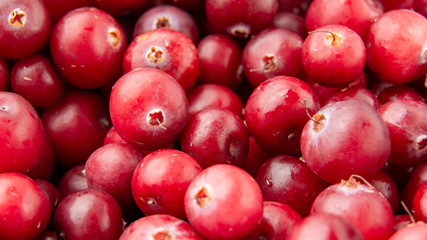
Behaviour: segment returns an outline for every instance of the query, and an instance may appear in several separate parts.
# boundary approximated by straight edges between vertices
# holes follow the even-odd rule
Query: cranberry
[[[43,179],[48,180],[53,176],[55,164],[55,155],[53,147],[51,143],[47,137],[45,137],[43,143],[42,153],[36,161],[32,166],[25,174],[30,177],[34,179]]]
[[[319,110],[305,126],[302,131],[301,140],[301,152],[309,168],[324,180],[330,183],[335,183],[347,178],[353,174],[357,174],[367,177],[372,175],[382,168],[390,156],[391,146],[388,128],[375,108],[361,100],[350,99],[342,101],[329,103]]]
[[[289,12],[300,15],[301,16],[305,16],[307,9],[308,11],[309,6],[313,0],[279,0],[279,12]]]
[[[0,239],[33,239],[46,228],[51,216],[51,205],[47,196],[43,190],[35,181],[20,173],[10,172],[0,174],[0,183],[1,187],[0,194]]]
[[[421,14],[426,17],[427,17],[427,0],[413,0],[413,9],[417,12]]]
[[[0,146],[0,151],[2,155],[0,163],[0,172],[27,172],[40,157],[43,152],[44,142],[46,137],[42,122],[41,121],[38,114],[30,103],[18,94],[7,92],[0,92],[0,142],[2,143]]]
[[[164,240],[170,239],[201,240],[205,239],[197,233],[194,229],[189,223],[177,218],[170,215],[164,214],[157,214],[155,215],[148,216],[139,219],[130,224],[130,226],[126,228],[122,235],[120,236],[120,240],[134,240],[143,239]]]
[[[386,240],[392,234],[393,222],[393,215],[391,206],[387,199],[376,189],[374,187],[359,183],[353,176],[348,180],[332,185],[319,194],[313,203],[310,214],[327,213],[335,214],[345,218],[359,230],[365,240]]]
[[[163,146],[175,141],[181,133],[187,122],[189,113],[188,108],[188,102],[184,90],[175,79],[165,72],[152,68],[142,68],[129,72],[121,77],[115,84],[111,93],[110,102],[110,112],[113,125],[115,129],[126,142],[140,150],[152,150]]]
[[[409,226],[399,230],[390,237],[389,240],[404,240],[408,239],[415,240],[419,240],[424,239],[427,235],[427,224],[423,223],[415,223],[417,224],[412,224]]]
[[[421,94],[418,92],[413,88],[407,85],[395,85],[393,84],[392,86],[386,87],[382,90],[378,96],[379,101],[383,104],[396,99],[409,99],[417,101],[421,101],[422,99]]]
[[[402,200],[406,205],[409,209],[412,209],[412,205],[413,197],[416,191],[423,183],[427,181],[427,162],[424,162],[414,167],[406,184],[401,192],[401,196]]]
[[[412,201],[412,210],[414,214],[414,216],[417,221],[421,221],[426,222],[427,220],[427,210],[425,207],[427,203],[427,182],[423,182],[417,189],[414,194]]]
[[[4,59],[0,58],[0,91],[6,91],[9,89],[10,81],[9,77],[10,75],[9,65],[8,64]]]
[[[126,143],[126,142],[117,132],[114,127],[115,126],[111,126],[104,138],[104,141],[103,145],[106,145],[110,143],[119,143],[121,142]]]
[[[92,1],[93,0],[43,0],[46,6],[52,21],[52,22],[56,24],[59,20],[63,16],[70,11],[81,7],[85,7],[90,5]]]
[[[194,114],[189,120],[181,136],[181,144],[182,150],[195,158],[202,168],[206,168],[215,164],[223,163],[232,164],[240,167],[246,159],[249,147],[249,137],[247,128],[241,118],[235,114],[227,110],[218,108],[208,108]]]
[[[400,205],[400,201],[399,190],[391,177],[390,177],[385,173],[381,171],[378,171],[378,172],[371,176],[365,179],[384,195],[389,202],[392,208],[393,213],[396,214],[399,212]]]
[[[0,16],[2,19],[0,26],[0,32],[2,33],[0,37],[0,57],[5,58],[18,59],[27,57],[33,54],[37,51],[47,42],[50,31],[50,19],[48,11],[42,0],[9,0],[9,1],[0,1]]]
[[[126,41],[124,33],[121,27],[115,19],[107,13],[96,8],[86,7],[82,7],[69,12],[55,25],[50,38],[50,52],[56,67],[61,75],[71,84],[80,88],[95,88],[103,86],[115,81],[122,74],[121,67],[122,58],[126,48]]]
[[[205,169],[194,178],[187,189],[184,202],[186,215],[191,225],[200,233],[205,237],[209,239],[239,239],[247,235],[256,228],[257,225],[262,218],[263,208],[263,203],[261,191],[253,178],[243,170],[235,166],[227,164],[217,164]]]
[[[251,176],[255,178],[260,168],[264,163],[266,161],[270,158],[273,157],[273,154],[261,148],[256,142],[253,137],[249,136],[249,148],[248,155],[242,167],[241,168],[248,172]]]
[[[393,220],[393,233],[398,231],[399,230],[408,226],[413,223],[410,215],[406,214],[400,214],[398,215],[394,215]]]
[[[389,11],[397,9],[411,9],[413,5],[414,0],[378,0],[378,1],[383,9],[385,10],[383,11]]]
[[[242,50],[236,41],[229,37],[218,33],[216,34],[211,34],[206,36],[198,43],[197,47],[200,65],[200,71],[197,83],[211,83],[223,85],[232,89],[236,89],[243,80],[242,75],[241,54]]]
[[[203,9],[205,1],[206,0],[165,0],[164,2],[181,8],[194,14],[195,13],[196,14],[200,12],[203,12],[204,9]]]
[[[85,190],[80,190],[69,195],[62,200],[59,204],[54,215],[54,223],[56,232],[60,239],[118,239],[123,231],[123,221],[120,208],[116,200],[110,195],[102,191],[91,189],[87,189]]]
[[[182,9],[178,7],[170,5],[159,5],[151,8],[143,13],[138,19],[134,28],[133,33],[134,38],[140,34],[150,31],[150,30],[162,28],[170,29],[181,32],[193,41],[193,43],[197,43],[199,39],[199,33],[197,24],[191,15]]]
[[[334,24],[339,24],[347,27],[355,31],[363,39],[364,39],[372,23],[382,16],[383,12],[376,0],[314,0],[310,5],[307,12],[305,20],[308,31],[312,31],[323,26]]]
[[[274,26],[280,28],[284,28],[296,33],[303,39],[305,39],[307,35],[307,32],[304,18],[299,15],[295,13],[289,12],[280,12],[276,14],[274,21]]]
[[[400,84],[408,83],[413,81],[425,74],[427,70],[427,49],[426,45],[427,39],[427,32],[423,30],[427,29],[427,19],[421,15],[413,11],[402,9],[387,12],[372,25],[369,31],[366,39],[367,59],[367,65],[379,79],[385,82]]]
[[[189,91],[195,83],[200,70],[198,54],[194,43],[186,36],[182,33],[174,30],[162,28],[160,29],[156,29],[143,33],[134,38],[132,42],[129,45],[124,55],[123,62],[123,69],[125,73],[137,68],[155,68],[163,71],[171,75],[183,87],[185,91]]]
[[[278,0],[266,0],[262,1],[252,0],[206,0],[205,5],[205,10],[209,23],[213,25],[216,28],[235,37],[246,38],[264,29],[273,25],[274,18],[278,10]]]
[[[319,110],[320,105],[317,96],[308,84],[296,78],[285,76],[276,76],[262,83],[253,91],[248,100],[245,107],[245,119],[250,134],[262,148],[275,154],[299,155],[300,151],[300,138],[301,132],[305,124],[309,119],[307,113],[312,114]]]
[[[11,71],[10,82],[12,91],[24,97],[35,107],[46,107],[58,101],[64,92],[64,82],[58,74],[53,66],[51,61],[48,57],[41,55],[33,55],[29,57],[18,61],[13,67]]]
[[[295,225],[287,239],[290,240],[304,240],[308,239],[327,240],[343,239],[350,240],[362,240],[364,239],[358,229],[345,218],[341,216],[333,214],[327,213],[316,213],[305,218],[300,222],[296,225]]]
[[[58,239],[55,231],[49,230],[47,230],[43,232],[37,236],[36,240],[56,240]]]
[[[182,219],[186,219],[184,207],[184,196],[188,186],[193,179],[202,169],[195,159],[189,155],[181,151],[172,149],[163,149],[153,152],[144,157],[135,169],[132,179],[132,193],[136,203],[145,215],[162,214],[167,214]]]
[[[303,41],[301,37],[295,33],[283,28],[269,28],[257,34],[248,41],[248,43],[244,46],[242,54],[242,63],[244,73],[251,85],[255,87],[266,80],[275,76],[284,75],[299,78],[303,78],[303,70],[301,60],[301,50],[303,43]]]
[[[262,192],[264,201],[276,201],[288,205],[297,211],[300,215],[304,217],[309,215],[311,206],[318,194],[328,187],[328,184],[322,180],[307,167],[305,163],[301,161],[296,157],[284,155],[280,155],[268,159],[261,167],[256,176],[256,180]]]
[[[424,118],[427,113],[427,105],[419,101],[400,99],[388,102],[380,107],[378,111],[385,122],[389,130],[391,142],[391,153],[388,162],[392,165],[402,167],[409,167],[427,161],[427,120]]]
[[[85,166],[86,165],[82,164],[71,168],[64,173],[61,177],[57,185],[57,188],[60,194],[61,198],[64,198],[70,194],[77,191],[87,189],[89,188],[85,174],[84,175]]]
[[[42,120],[47,134],[52,142],[55,151],[57,163],[68,168],[84,163],[92,152],[102,145],[105,136],[111,125],[108,114],[108,109],[102,97],[94,92],[83,90],[70,90],[56,103],[46,108],[42,115]]]
[[[337,89],[337,90],[333,92],[325,102],[325,105],[331,102],[335,102],[345,100],[352,99],[356,99],[361,100],[366,102],[372,106],[376,109],[380,108],[381,103],[379,99],[375,96],[375,94],[366,88],[353,86],[355,87],[349,87]]]

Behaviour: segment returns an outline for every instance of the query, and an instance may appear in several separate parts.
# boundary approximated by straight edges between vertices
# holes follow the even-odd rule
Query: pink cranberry
[[[396,240],[415,239],[424,239],[427,234],[427,224],[420,222],[421,223],[412,224],[409,226],[399,230],[390,237],[389,240]]]

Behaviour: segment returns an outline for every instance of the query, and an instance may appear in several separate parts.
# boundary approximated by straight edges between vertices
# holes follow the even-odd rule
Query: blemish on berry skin
[[[119,47],[122,40],[122,38],[120,36],[119,30],[117,29],[112,29],[108,31],[107,41],[109,42],[110,46],[114,48],[118,48]]]
[[[323,129],[325,124],[324,122],[326,119],[324,115],[322,114],[315,114],[313,117],[313,131],[318,132],[319,132]]]
[[[172,240],[173,238],[171,234],[166,230],[164,230],[159,232],[158,232],[154,234],[153,235],[153,240]]]
[[[2,111],[6,112],[8,109],[8,107],[3,105],[1,106],[0,107],[0,111]]]
[[[266,72],[273,72],[277,70],[277,67],[278,65],[276,57],[272,55],[267,55],[262,58],[263,67],[263,71]]]
[[[15,26],[18,27],[22,27],[25,25],[27,18],[27,16],[25,12],[18,8],[14,8],[9,14],[8,21],[9,25]]]
[[[204,208],[211,200],[211,198],[208,193],[207,189],[203,186],[195,195],[194,197],[198,206],[201,208]]]
[[[152,46],[149,50],[146,56],[147,56],[147,59],[152,63],[157,64],[161,62],[163,60],[164,56],[164,52],[160,48],[156,46]]]
[[[160,16],[162,17],[157,18],[157,20],[155,24],[157,30],[158,29],[163,28],[167,29],[171,29],[171,24],[169,20],[170,19],[164,16]]]
[[[427,149],[427,135],[422,135],[418,137],[417,136],[416,145],[416,150],[418,151],[422,151],[426,149]]]

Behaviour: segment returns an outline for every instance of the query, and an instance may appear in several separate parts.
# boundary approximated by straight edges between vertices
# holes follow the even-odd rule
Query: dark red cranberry
[[[211,239],[241,239],[255,229],[262,217],[263,209],[263,201],[261,191],[253,178],[242,169],[232,165],[226,164],[216,164],[200,172],[191,182],[186,192],[184,202],[186,215],[191,225],[206,238]]]
[[[138,68],[155,68],[163,71],[174,77],[179,84],[183,87],[185,91],[189,91],[195,83],[200,70],[198,54],[195,46],[191,39],[186,36],[182,33],[174,30],[162,28],[160,29],[155,29],[138,35],[129,45],[125,53],[123,60],[123,69],[125,73]]]
[[[390,177],[385,173],[381,171],[378,171],[377,173],[365,179],[384,195],[389,202],[392,208],[393,214],[397,214],[399,212],[400,204],[400,197],[399,190],[391,177]]]
[[[272,153],[266,151],[259,146],[256,142],[253,137],[249,136],[249,148],[248,155],[242,167],[241,168],[248,172],[251,176],[255,178],[260,168],[264,163],[266,161],[270,158],[273,157]]]
[[[33,239],[45,229],[49,222],[52,210],[50,202],[47,196],[40,186],[35,181],[20,173],[12,172],[0,173],[0,185],[2,186],[0,192],[0,239]]]
[[[427,113],[427,106],[425,103],[418,101],[403,99],[396,99],[381,106],[378,111],[386,124],[390,133],[391,145],[391,153],[388,162],[392,165],[402,167],[409,167],[427,161],[427,120],[425,117]]]
[[[420,240],[424,239],[427,235],[427,224],[421,222],[421,223],[412,224],[409,226],[402,229],[401,229],[392,235],[388,240]]]
[[[307,123],[302,131],[301,140],[301,150],[305,161],[310,168],[314,172],[325,181],[331,183],[337,183],[353,174],[357,174],[367,177],[373,175],[384,166],[390,155],[391,147],[390,136],[386,125],[376,109],[367,103],[360,100],[350,99],[342,101],[329,103],[319,110]]]
[[[0,172],[19,172],[23,173],[27,172],[40,157],[43,151],[44,143],[46,137],[42,122],[34,108],[28,101],[18,94],[2,91],[0,94],[0,142],[2,143],[0,146],[1,157],[0,166]]]
[[[279,12],[290,12],[294,14],[297,14],[301,16],[305,16],[306,13],[309,7],[309,6],[313,0],[279,0]]]
[[[372,25],[367,35],[366,41],[367,57],[367,64],[370,69],[379,79],[385,82],[399,84],[403,84],[411,82],[424,75],[427,70],[427,49],[426,45],[427,37],[427,32],[423,30],[427,29],[427,19],[423,16],[411,10],[400,9],[387,12]]]
[[[46,132],[52,143],[55,151],[57,163],[62,166],[70,168],[79,164],[85,163],[90,154],[99,147],[102,146],[104,138],[111,125],[108,114],[108,110],[106,104],[101,96],[94,92],[81,90],[70,90],[56,103],[46,108],[42,115],[42,119]]]
[[[274,154],[300,155],[300,138],[301,132],[305,124],[309,119],[307,112],[310,114],[317,112],[320,106],[318,98],[310,86],[306,83],[296,78],[285,76],[276,76],[262,83],[253,91],[248,100],[245,107],[245,119],[250,134],[262,148]]]
[[[146,9],[151,5],[153,1],[147,0],[123,0],[119,1],[113,0],[92,0],[94,6],[103,10],[116,17],[122,16],[139,14]]]
[[[140,34],[150,31],[150,30],[162,28],[170,29],[181,32],[193,41],[193,43],[197,43],[199,39],[199,33],[197,24],[191,15],[184,10],[178,7],[171,5],[160,5],[151,8],[143,13],[138,19],[135,25],[133,32],[133,39]]]
[[[117,202],[112,196],[102,191],[91,189],[86,189],[75,192],[62,199],[58,206],[54,215],[54,224],[57,235],[60,239],[109,239],[113,240],[119,238],[123,231],[123,222],[122,215],[119,204]]]
[[[232,89],[236,89],[243,80],[242,77],[241,54],[241,48],[235,40],[224,35],[216,33],[205,36],[198,44],[197,47],[200,65],[200,71],[197,83],[212,83],[226,86]]]
[[[96,8],[84,7],[70,11],[55,25],[50,38],[50,51],[55,65],[62,76],[71,84],[80,88],[95,88],[103,86],[115,81],[122,74],[121,65],[123,55],[126,49],[126,41],[124,33],[121,27],[115,19],[107,13]]]
[[[10,81],[10,72],[8,64],[5,59],[0,58],[0,91],[6,91],[9,89]]]
[[[55,155],[53,147],[51,143],[47,137],[45,137],[41,155],[39,157],[29,170],[25,173],[28,176],[34,179],[43,179],[48,180],[53,176],[55,164]]]
[[[364,39],[372,23],[376,21],[384,13],[376,0],[314,0],[310,5],[306,14],[305,20],[308,31],[312,31],[318,28],[328,25],[337,24],[345,26],[353,30],[363,39]]]
[[[333,240],[337,239],[348,240],[364,240],[364,239],[359,230],[345,218],[338,215],[327,213],[317,213],[304,218],[302,221],[295,225],[287,239],[290,240],[305,240],[309,239],[326,240]]]
[[[394,85],[387,87],[382,90],[378,96],[379,101],[383,104],[388,103],[386,102],[392,101],[396,99],[408,99],[416,101],[422,101],[422,98],[420,93],[412,87],[411,87],[407,85]]]
[[[302,220],[302,217],[293,209],[287,205],[281,203],[270,201],[264,201],[263,214],[262,218],[260,222],[256,228],[247,236],[243,239],[251,240],[270,239],[287,239],[294,226]]]
[[[45,193],[47,196],[50,202],[52,210],[51,212],[54,213],[57,206],[61,200],[61,197],[59,192],[57,188],[51,183],[46,180],[40,179],[35,179],[34,181],[38,184]]]
[[[427,181],[427,162],[424,162],[414,167],[411,173],[409,178],[401,192],[401,198],[408,208],[408,209],[412,209],[412,205],[413,197],[416,191],[421,185],[422,184]]]
[[[427,210],[425,206],[427,205],[427,182],[423,182],[417,189],[414,194],[412,201],[412,211],[416,220],[418,221],[427,222]]]
[[[417,12],[421,14],[426,17],[427,17],[427,0],[413,0],[413,9]]]
[[[71,168],[64,173],[59,180],[57,187],[58,190],[62,199],[74,192],[81,190],[88,189],[88,185],[86,177],[84,173],[85,166],[86,165],[82,164]]]
[[[322,180],[306,166],[306,164],[297,158],[292,156],[284,155],[280,155],[268,159],[260,168],[256,176],[256,180],[262,192],[264,201],[276,201],[288,205],[297,211],[300,215],[304,217],[309,215],[311,206],[318,194],[328,187],[328,184]]]
[[[1,36],[0,37],[0,58],[18,59],[30,56],[40,49],[47,41],[50,33],[50,19],[48,11],[42,0],[9,0],[0,2],[0,16],[2,20],[0,27]]]
[[[266,0],[262,1],[252,0],[206,0],[205,5],[205,10],[209,23],[219,30],[235,37],[242,38],[246,38],[264,29],[273,25],[274,18],[278,10],[278,0]]]
[[[243,112],[244,106],[242,101],[236,93],[230,89],[224,86],[216,84],[206,83],[208,84],[202,84],[197,86],[188,94],[189,110],[190,115],[193,115],[198,112],[207,108],[213,107],[217,107],[223,109],[229,110],[243,119]]]
[[[15,63],[11,71],[10,80],[11,87],[14,92],[24,97],[35,107],[46,107],[58,101],[64,92],[64,83],[63,81],[54,68],[50,59],[43,55],[33,55]]]
[[[384,10],[385,12],[398,9],[412,9],[414,0],[378,0],[378,1],[380,5]]]
[[[393,216],[392,209],[388,200],[374,187],[359,183],[353,176],[348,180],[332,185],[319,194],[313,203],[311,210],[311,214],[326,213],[335,214],[345,218],[359,230],[365,240],[387,240],[392,233],[393,223]]]
[[[249,40],[243,49],[242,56],[242,63],[244,73],[251,85],[255,87],[270,78],[281,75],[289,76],[299,78],[303,78],[303,70],[301,60],[301,49],[303,44],[303,40],[299,35],[284,28],[269,28],[257,34]]]
[[[218,108],[208,108],[198,112],[191,116],[181,136],[181,146],[182,150],[192,156],[200,164],[202,168],[206,168],[215,164],[223,163],[232,164],[240,167],[246,159],[249,147],[249,137],[247,128],[241,118],[237,115],[227,110]]]
[[[184,207],[184,196],[188,186],[195,176],[203,170],[194,158],[184,152],[172,149],[162,149],[153,152],[144,157],[135,169],[132,179],[132,193],[136,203],[145,215],[166,214],[185,220],[186,218]]]
[[[89,6],[92,1],[93,0],[43,0],[46,6],[52,21],[52,23],[57,23],[60,18],[64,16],[68,12],[77,8]]]
[[[415,167],[411,167],[403,168],[393,166],[386,162],[386,163],[381,170],[382,171],[387,174],[390,178],[392,178],[399,190],[400,192],[404,188],[407,183],[414,168]]]
[[[143,217],[131,223],[129,227],[128,226],[120,237],[120,240],[137,240],[142,239],[165,240],[177,239],[194,240],[203,240],[204,238],[197,233],[195,229],[187,222],[181,219],[165,214],[158,214],[154,215]]]
[[[37,236],[36,240],[56,240],[58,239],[55,231],[51,230],[45,230],[47,231],[43,231],[42,233]]]
[[[340,88],[333,92],[325,102],[325,105],[331,102],[335,102],[345,100],[352,99],[356,99],[361,100],[366,102],[372,106],[376,109],[378,109],[381,104],[380,100],[375,96],[375,94],[366,88],[360,87],[347,87],[345,88]]]
[[[181,133],[187,122],[189,113],[188,108],[188,102],[184,90],[175,79],[165,72],[152,68],[140,68],[127,73],[118,80],[113,88],[110,99],[110,112],[113,125],[115,129],[126,142],[140,150],[149,150],[156,149],[175,141]]]
[[[106,145],[110,143],[117,143],[121,142],[126,143],[126,142],[117,132],[114,128],[112,125],[105,136],[103,145]]]
[[[307,29],[306,31],[305,21],[303,17],[295,13],[289,12],[280,12],[276,14],[274,21],[274,26],[280,28],[284,28],[296,33],[303,39],[305,39],[307,35]]]
[[[394,215],[393,220],[393,233],[398,231],[399,230],[408,226],[413,223],[410,215],[406,214],[401,214],[397,215]]]

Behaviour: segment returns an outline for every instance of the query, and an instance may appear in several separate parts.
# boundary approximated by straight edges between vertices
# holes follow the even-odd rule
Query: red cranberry
[[[48,11],[42,0],[9,0],[0,2],[0,15],[2,19],[0,26],[0,32],[2,33],[0,37],[0,57],[5,58],[18,59],[30,56],[40,49],[47,41],[50,33],[50,19]]]
[[[236,89],[242,81],[241,48],[236,41],[222,34],[211,34],[206,36],[198,43],[197,47],[200,65],[200,72],[197,83],[211,83],[223,85],[232,89]]]
[[[111,126],[106,135],[105,136],[103,145],[106,145],[110,143],[117,143],[121,142],[126,143],[126,142],[117,132],[114,127],[115,126]]]
[[[138,35],[129,45],[125,53],[123,60],[123,69],[125,73],[137,68],[155,68],[163,71],[171,75],[183,87],[185,91],[189,91],[195,83],[200,70],[198,54],[194,43],[186,36],[182,33],[174,30],[162,28],[163,29],[155,29]]]
[[[205,10],[209,23],[213,25],[214,27],[235,37],[246,38],[264,29],[273,25],[274,18],[278,10],[278,0],[266,0],[262,1],[252,0],[206,0],[205,5]]]
[[[133,33],[134,38],[140,34],[150,31],[150,30],[162,28],[170,29],[181,32],[193,41],[193,43],[197,43],[199,39],[199,33],[197,24],[191,15],[182,9],[178,7],[170,5],[160,5],[151,8],[143,13],[138,19],[134,28]]]
[[[142,239],[165,240],[171,239],[200,240],[205,239],[197,233],[194,229],[189,223],[182,220],[178,218],[165,214],[157,214],[141,218],[131,223],[129,227],[128,226],[120,237],[120,240],[137,240]]]
[[[386,124],[390,133],[391,145],[391,153],[388,162],[392,165],[402,167],[409,167],[427,161],[427,121],[425,117],[427,113],[427,105],[419,101],[400,99],[388,102],[380,107],[378,111]]]
[[[415,166],[411,173],[409,178],[401,193],[401,198],[402,200],[406,205],[409,209],[412,209],[412,205],[413,197],[416,191],[421,185],[422,184],[427,181],[427,162],[424,162],[420,164],[416,166]]]
[[[227,164],[216,164],[200,172],[191,182],[186,192],[184,202],[186,215],[191,225],[200,233],[205,237],[209,239],[240,239],[248,234],[255,229],[257,225],[262,218],[263,208],[263,201],[261,191],[253,178],[243,170],[235,166]]]
[[[307,167],[306,164],[301,161],[296,157],[284,155],[280,155],[268,159],[260,168],[256,176],[256,180],[262,192],[264,201],[276,201],[288,205],[297,211],[300,215],[304,217],[309,215],[311,206],[318,194],[328,187],[328,184],[322,180]]]
[[[426,17],[427,17],[427,0],[413,0],[413,9],[417,12],[421,14]]]
[[[2,186],[0,192],[0,239],[33,239],[46,228],[51,216],[51,205],[47,196],[40,186],[38,186],[36,182],[28,177],[20,173],[10,172],[0,174],[0,185]]]
[[[80,90],[71,90],[64,95],[58,102],[46,108],[42,115],[42,120],[47,134],[52,142],[55,151],[57,163],[62,166],[70,168],[79,164],[85,163],[90,154],[99,147],[102,146],[104,138],[111,125],[109,119],[107,107],[102,97],[95,92]]]
[[[385,173],[381,171],[378,171],[377,173],[365,179],[384,195],[389,202],[392,208],[393,213],[396,214],[399,212],[400,205],[400,201],[399,190],[391,177],[390,177]]]
[[[358,229],[345,218],[341,216],[333,214],[327,213],[316,213],[305,218],[300,222],[296,225],[295,225],[287,239],[290,240],[305,240],[309,239],[326,240],[333,240],[337,239],[348,240],[365,240],[361,234]]]
[[[406,214],[400,214],[398,215],[394,215],[393,220],[393,233],[397,232],[397,231],[410,225],[413,223],[410,215]]]
[[[349,87],[337,89],[337,90],[333,92],[325,102],[325,105],[331,102],[335,102],[340,101],[351,99],[356,99],[361,100],[366,102],[372,106],[376,109],[380,108],[381,103],[379,99],[375,96],[375,94],[366,88],[361,87],[357,87],[353,86],[355,87]]]
[[[414,194],[412,201],[412,210],[414,214],[415,219],[418,221],[427,222],[427,210],[425,206],[427,205],[427,182],[423,182],[417,189]]]
[[[279,0],[279,12],[289,12],[300,15],[301,16],[305,16],[307,9],[308,11],[309,6],[313,0]]]
[[[124,33],[121,27],[114,18],[107,13],[96,8],[84,7],[70,11],[57,23],[52,32],[50,39],[50,49],[53,60],[60,74],[71,84],[80,88],[95,88],[103,86],[115,81],[122,73],[121,68],[122,58],[126,48],[126,41]]]
[[[348,181],[344,181],[332,185],[319,194],[313,203],[310,214],[327,213],[335,214],[345,218],[359,230],[365,240],[387,240],[392,233],[393,223],[393,215],[391,206],[387,199],[376,189],[374,187],[359,183],[353,176]]]
[[[249,148],[248,155],[242,167],[241,168],[248,172],[251,176],[255,178],[260,168],[264,163],[267,160],[272,157],[273,157],[272,153],[266,151],[259,146],[256,142],[253,137],[249,136]]]
[[[51,143],[47,137],[45,137],[43,142],[44,142],[41,155],[39,157],[29,170],[25,173],[28,176],[34,179],[43,179],[48,180],[53,176],[55,164],[55,155],[53,147]]]
[[[391,148],[390,137],[387,127],[376,109],[367,103],[360,100],[351,99],[342,101],[330,103],[319,110],[305,126],[302,131],[301,140],[301,149],[304,159],[311,170],[324,180],[330,183],[336,183],[349,177],[353,174],[357,174],[367,177],[373,175],[384,166],[390,155]]]
[[[2,91],[4,92],[0,92],[0,142],[2,143],[0,146],[0,151],[2,155],[0,163],[0,172],[19,172],[23,173],[27,172],[40,157],[43,152],[44,142],[46,137],[43,125],[37,113],[31,104],[18,94]]]
[[[422,101],[422,98],[420,93],[418,92],[413,88],[407,85],[402,85],[398,84],[400,85],[394,85],[387,87],[386,87],[382,90],[378,96],[379,101],[383,104],[388,103],[386,102],[392,101],[396,99],[408,99],[416,101]]]
[[[71,168],[64,173],[61,177],[58,183],[57,188],[59,192],[62,199],[74,192],[81,190],[88,189],[88,185],[86,177],[84,173],[85,166],[86,165],[82,164]]]
[[[119,1],[113,0],[92,0],[94,6],[103,10],[116,17],[134,14],[138,14],[143,11],[152,4],[150,0],[123,0]]]
[[[414,0],[378,0],[378,1],[383,9],[385,10],[383,11],[389,11],[397,9],[411,9],[413,5]]]
[[[241,118],[235,114],[227,110],[218,108],[208,108],[194,114],[189,120],[181,136],[181,144],[182,150],[195,158],[202,168],[206,168],[215,164],[222,163],[232,164],[240,167],[246,159],[249,147],[249,137],[247,128]]]
[[[368,66],[380,80],[391,83],[402,84],[408,83],[413,81],[425,74],[427,70],[427,49],[426,45],[427,37],[427,19],[421,15],[413,11],[401,9],[391,11],[386,13],[374,23],[372,25],[369,31],[366,39],[367,59]]]
[[[427,235],[427,224],[423,223],[416,223],[402,229],[401,229],[392,235],[388,240],[420,240],[424,239]]]
[[[45,193],[47,196],[50,202],[52,210],[51,212],[54,213],[56,208],[59,203],[61,199],[60,193],[59,192],[57,188],[51,183],[46,180],[40,179],[35,179],[34,181],[38,184]]]
[[[303,41],[301,37],[295,33],[283,28],[269,28],[257,34],[249,40],[247,44],[244,46],[242,54],[242,63],[244,73],[251,85],[255,87],[270,78],[281,75],[289,76],[299,78],[303,78],[303,70],[301,60],[301,50],[303,43]]]
[[[7,91],[9,88],[10,82],[9,75],[10,77],[10,72],[8,64],[4,59],[0,58],[0,91]]]
[[[81,7],[89,6],[92,1],[93,0],[43,0],[46,6],[52,21],[52,23],[57,23],[60,18],[70,11]]]
[[[35,107],[46,107],[58,101],[64,92],[64,83],[54,68],[51,61],[48,57],[41,55],[33,55],[29,57],[18,61],[13,67],[11,71],[10,82],[12,91],[24,97]]]
[[[76,191],[64,198],[59,204],[54,215],[54,223],[56,232],[60,239],[118,239],[123,231],[123,222],[121,210],[116,200],[110,195],[102,191],[91,189]]]
[[[189,113],[188,108],[188,102],[184,91],[177,81],[167,73],[153,68],[142,68],[129,72],[121,77],[115,84],[111,93],[110,102],[110,112],[113,125],[115,129],[126,142],[140,150],[147,150],[156,149],[175,141],[181,133],[187,122]]]
[[[300,151],[300,138],[301,132],[305,124],[309,119],[307,113],[312,114],[319,110],[320,105],[317,96],[308,84],[296,78],[285,76],[276,76],[262,83],[253,91],[248,100],[245,107],[245,119],[250,134],[262,148],[275,154],[299,155]]]
[[[172,149],[163,149],[151,153],[144,157],[135,169],[132,179],[132,193],[136,203],[145,215],[162,214],[168,214],[181,219],[186,219],[184,207],[184,196],[188,186],[193,179],[202,169],[195,159],[183,152]]]
[[[307,32],[304,18],[299,15],[295,13],[289,12],[280,12],[276,14],[274,21],[274,26],[280,28],[284,28],[296,33],[303,39],[305,39],[307,35]]]

